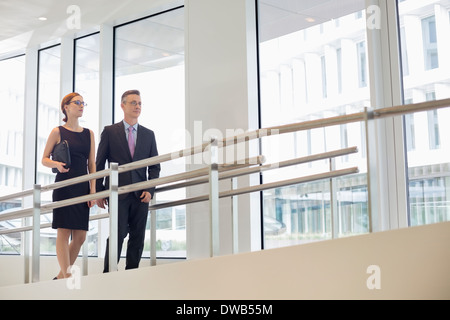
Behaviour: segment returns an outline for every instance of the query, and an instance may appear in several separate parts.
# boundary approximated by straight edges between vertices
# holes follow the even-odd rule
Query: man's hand
[[[102,198],[104,199],[98,199],[96,200],[97,202],[98,207],[105,209],[105,205],[108,205],[108,201],[107,198]]]
[[[141,201],[141,202],[148,203],[149,203],[152,198],[151,194],[147,191],[143,191],[140,197]]]

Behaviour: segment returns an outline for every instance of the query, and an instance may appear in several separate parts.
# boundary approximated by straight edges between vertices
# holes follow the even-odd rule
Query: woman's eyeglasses
[[[83,106],[87,106],[87,102],[86,104],[85,102],[76,100],[77,101],[72,101],[69,103],[74,103],[78,105],[78,106],[83,105]]]

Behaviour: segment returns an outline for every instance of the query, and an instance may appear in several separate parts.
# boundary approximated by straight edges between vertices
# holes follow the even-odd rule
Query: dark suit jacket
[[[136,145],[133,160],[129,150],[123,121],[105,127],[102,133],[98,148],[96,162],[97,171],[104,170],[106,161],[108,161],[108,165],[115,162],[121,165],[134,161],[136,161],[159,155],[158,154],[154,132],[139,124],[137,130]],[[152,179],[159,177],[160,169],[160,164],[144,167],[119,174],[119,186],[122,186]],[[96,188],[98,192],[109,188],[109,177],[98,179]],[[150,188],[145,190],[149,191],[153,197],[155,188]],[[135,192],[138,198],[144,190]],[[119,199],[123,199],[127,194],[119,195]]]

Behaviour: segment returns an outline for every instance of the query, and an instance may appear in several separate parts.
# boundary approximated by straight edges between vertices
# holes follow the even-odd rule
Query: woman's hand
[[[97,199],[93,199],[95,200],[89,200],[87,203],[89,207],[90,208],[91,208],[97,204]],[[96,192],[95,186],[94,188],[91,188],[90,190],[90,194],[95,194]]]
[[[60,173],[66,173],[71,169],[69,168],[67,169],[63,167],[67,164],[60,162],[56,162],[56,167]]]

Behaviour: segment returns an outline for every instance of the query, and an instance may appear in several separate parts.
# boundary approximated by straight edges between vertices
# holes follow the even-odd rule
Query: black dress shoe
[[[53,280],[58,280],[58,278],[56,277],[54,277]]]

